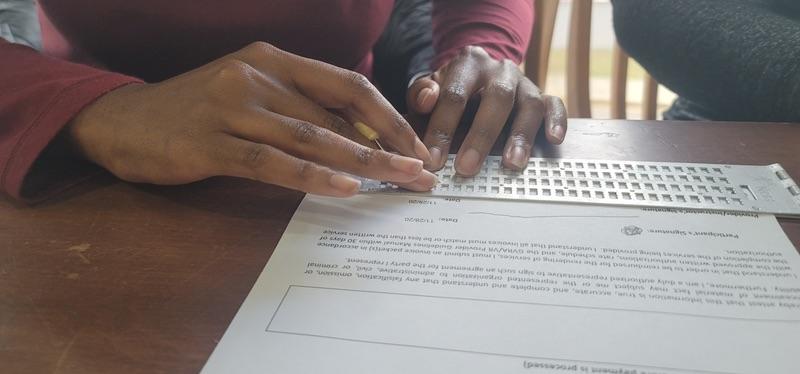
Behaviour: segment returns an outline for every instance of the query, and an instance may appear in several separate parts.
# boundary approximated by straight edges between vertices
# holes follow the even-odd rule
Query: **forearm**
[[[769,2],[760,3],[742,0],[719,1],[711,0],[613,0],[615,28],[621,46],[640,63],[660,82],[679,94],[701,105],[712,108],[727,120],[800,121],[800,22],[772,11]]]

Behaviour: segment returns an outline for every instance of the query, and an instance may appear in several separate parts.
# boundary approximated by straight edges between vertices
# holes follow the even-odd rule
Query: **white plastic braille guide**
[[[431,192],[413,193],[384,182],[365,180],[362,184],[361,192],[398,192],[431,196],[526,200],[652,207],[661,207],[766,213],[791,217],[800,217],[800,188],[779,164],[763,166],[631,161],[532,158],[523,173],[502,168],[500,156],[490,156],[476,177],[463,177],[456,175],[453,167],[454,155],[450,155],[445,167],[437,173],[440,182]]]

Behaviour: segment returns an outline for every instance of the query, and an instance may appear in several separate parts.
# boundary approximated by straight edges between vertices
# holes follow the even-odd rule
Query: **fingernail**
[[[338,174],[333,174],[329,180],[330,185],[336,189],[349,194],[353,194],[357,193],[361,185],[361,181],[344,175]]]
[[[511,150],[509,157],[509,163],[519,170],[523,170],[527,167],[526,152],[522,146],[516,145]]]
[[[425,105],[427,101],[431,96],[433,94],[433,90],[429,88],[423,88],[418,95],[417,102],[418,106],[421,108],[425,108]]]
[[[417,139],[415,143],[415,152],[419,158],[420,159],[425,163],[429,163],[431,162],[432,154],[425,145],[420,139]]]
[[[407,186],[407,188],[416,191],[429,191],[438,183],[438,179],[435,174],[428,171],[423,171],[418,178]]]
[[[438,179],[436,175],[428,171],[423,171],[417,181],[421,186],[424,186],[428,188],[432,188],[438,183]]]
[[[415,176],[420,174],[423,169],[423,162],[420,160],[408,157],[396,155],[392,155],[389,160],[390,166],[395,169],[404,173]]]
[[[431,147],[429,151],[430,158],[430,162],[427,164],[432,168],[439,168],[442,164],[442,154],[441,150],[437,147]]]
[[[556,126],[553,131],[556,138],[560,140],[558,141],[563,141],[565,137],[565,128],[562,126]]]
[[[471,148],[462,154],[457,163],[457,173],[465,175],[472,175],[477,174],[480,167],[479,163],[481,159],[480,153],[476,150]]]

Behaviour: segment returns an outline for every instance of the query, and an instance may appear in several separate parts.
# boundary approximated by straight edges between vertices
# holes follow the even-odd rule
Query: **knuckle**
[[[322,125],[327,128],[336,133],[342,135],[349,134],[348,129],[351,128],[345,121],[333,115],[326,115],[322,121]]]
[[[541,94],[539,90],[534,87],[523,88],[517,92],[517,99],[520,104],[528,107],[535,111],[540,112],[544,112],[546,108],[545,98]]]
[[[308,186],[311,182],[316,172],[316,167],[311,162],[307,161],[302,161],[297,164],[295,172],[296,172],[296,177],[300,180],[302,185]]]
[[[449,146],[452,140],[451,133],[440,128],[435,128],[431,130],[431,136],[435,139],[437,144],[445,146]]]
[[[269,152],[266,147],[258,144],[253,144],[245,147],[242,153],[241,158],[242,163],[246,166],[253,169],[258,168],[266,163],[269,156]]]
[[[465,56],[478,57],[483,57],[488,56],[488,54],[482,47],[478,46],[470,45],[471,46],[467,46],[462,49],[461,54]]]
[[[243,61],[236,59],[227,59],[221,63],[218,71],[217,72],[217,77],[221,82],[230,83],[239,83],[248,81],[253,73],[253,67]]]
[[[468,100],[468,96],[464,87],[459,85],[454,85],[446,88],[441,94],[441,98],[443,101],[453,105],[464,106]]]
[[[472,132],[476,135],[476,139],[479,141],[483,141],[488,138],[492,135],[492,130],[490,127],[483,125],[485,126],[477,126],[470,130]]]
[[[305,122],[299,122],[294,125],[292,129],[292,134],[295,140],[299,143],[312,143],[315,139],[319,138],[321,130],[316,126],[312,124]]]
[[[221,64],[220,71],[225,71],[239,73],[247,72],[251,68],[248,64],[241,60],[234,58],[229,59],[225,59]]]
[[[487,86],[485,90],[487,95],[498,98],[504,100],[511,100],[515,95],[515,88],[510,82],[500,81],[496,81],[491,83]]]
[[[363,165],[370,165],[374,159],[377,151],[374,149],[366,147],[358,147],[355,152],[356,158],[359,163]]]
[[[249,52],[260,53],[271,53],[278,49],[271,44],[263,41],[258,41],[248,44],[244,49]]]
[[[501,65],[504,69],[508,71],[512,71],[521,75],[521,72],[518,64],[517,64],[513,61],[507,58],[506,58],[501,61]]]
[[[403,116],[396,112],[394,112],[392,116],[393,121],[391,121],[392,128],[395,133],[400,136],[406,135],[410,140],[416,139],[416,135],[414,131],[410,125]]]
[[[362,74],[357,72],[348,72],[347,80],[354,89],[360,92],[371,91],[372,89],[372,85],[368,78]]]
[[[523,146],[531,146],[531,136],[522,129],[513,130],[509,137],[512,143],[516,145]]]

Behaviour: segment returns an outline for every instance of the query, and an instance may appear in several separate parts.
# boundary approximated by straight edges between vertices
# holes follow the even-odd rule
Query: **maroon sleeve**
[[[83,108],[100,96],[113,89],[138,80],[133,78],[45,56],[28,47],[9,43],[0,38],[0,190],[16,199],[31,200],[36,197],[22,195],[23,183],[37,158],[65,125]],[[62,171],[53,174],[64,175]]]
[[[523,60],[530,38],[533,22],[533,0],[434,0],[433,21],[433,37],[436,54],[433,65],[434,70],[439,68],[457,54],[459,50],[468,45],[482,46],[492,57],[500,60],[508,58],[518,64]]]

